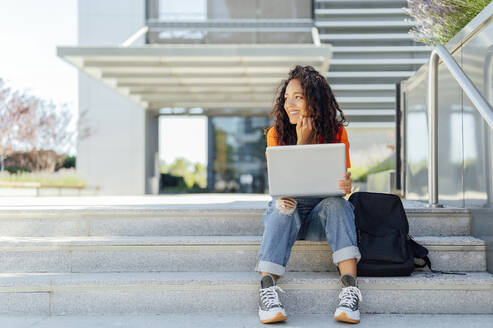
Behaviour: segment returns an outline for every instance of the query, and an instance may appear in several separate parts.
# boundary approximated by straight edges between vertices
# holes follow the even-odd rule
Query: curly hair
[[[307,110],[309,110],[313,118],[313,131],[315,140],[321,140],[322,143],[330,143],[334,141],[340,127],[347,124],[345,117],[337,102],[331,89],[325,77],[311,66],[304,66],[298,65],[289,72],[287,79],[283,80],[278,88],[278,94],[270,115],[274,120],[273,126],[277,132],[281,145],[295,145],[297,142],[296,125],[290,123],[289,118],[284,108],[285,99],[284,97],[288,83],[293,79],[297,79],[300,81],[306,101]],[[270,128],[266,128],[266,132]]]

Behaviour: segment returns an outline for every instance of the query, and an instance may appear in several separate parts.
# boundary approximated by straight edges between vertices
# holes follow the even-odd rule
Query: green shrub
[[[62,167],[65,168],[75,168],[76,166],[76,157],[74,156],[67,156],[64,160]]]
[[[207,174],[206,167],[199,163],[194,164],[184,158],[177,158],[174,162],[168,165],[162,160],[160,166],[161,177],[166,176],[180,178],[178,186],[170,185],[166,181],[163,191],[166,192],[200,192],[205,190],[207,186]]]
[[[350,169],[351,173],[351,178],[353,182],[366,182],[369,174],[373,174],[393,169],[395,169],[395,155],[393,155],[379,163],[377,163],[372,166],[368,168],[362,167],[356,167]]]
[[[408,8],[402,8],[406,13],[417,21],[418,25],[412,28],[410,32],[414,39],[429,45],[445,44],[485,8],[492,0],[407,0]]]

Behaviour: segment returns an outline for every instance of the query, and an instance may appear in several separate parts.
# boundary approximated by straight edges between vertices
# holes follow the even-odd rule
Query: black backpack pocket
[[[360,230],[358,236],[358,244],[362,258],[363,259],[368,262],[395,263],[404,263],[409,259],[408,249],[406,246],[406,237],[400,232],[390,228],[387,233],[380,235],[373,234]]]

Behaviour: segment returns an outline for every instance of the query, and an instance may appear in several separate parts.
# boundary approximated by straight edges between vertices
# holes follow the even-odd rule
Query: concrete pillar
[[[214,165],[214,161],[215,153],[214,155],[215,138],[214,127],[212,123],[212,118],[207,116],[207,139],[208,137],[207,144],[208,149],[207,170],[207,188],[209,192],[213,192],[215,188],[214,189],[215,183]]]
[[[88,184],[102,187],[100,193],[104,195],[137,195],[146,193],[146,135],[145,131],[146,123],[146,113],[142,107],[120,95],[108,87],[84,74],[79,72],[79,112],[87,112],[87,124],[93,131],[91,137],[78,141],[77,167],[78,171],[86,180]],[[116,46],[123,42],[145,24],[145,1],[125,0],[107,0],[103,1],[87,0],[78,0],[78,46]],[[141,39],[134,44],[143,44],[145,40]]]
[[[146,111],[145,130],[145,145],[146,189],[146,194],[159,194],[160,163],[159,162],[159,115],[151,111]]]

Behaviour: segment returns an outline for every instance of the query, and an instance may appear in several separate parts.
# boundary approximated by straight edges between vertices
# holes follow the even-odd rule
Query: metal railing
[[[212,19],[210,18],[203,21],[189,21],[185,20],[173,21],[167,21],[160,19],[148,19],[147,24],[151,30],[159,31],[182,30],[217,31],[222,32],[224,31],[235,32],[303,32],[310,31],[313,26],[313,20],[309,18],[307,19],[294,18],[272,19],[265,19],[261,18],[257,19]]]
[[[308,32],[312,34],[313,43],[317,46],[321,44],[318,30],[314,25],[313,19],[297,18],[286,19],[209,19],[202,21],[191,21],[187,20],[173,21],[167,21],[160,19],[148,19],[147,24],[132,35],[125,41],[119,47],[128,47],[141,37],[150,32],[191,30],[211,32]]]
[[[451,74],[471,101],[488,125],[493,129],[493,108],[485,98],[481,94],[474,84],[462,69],[444,46],[439,45],[434,48],[430,56],[428,78],[428,88],[429,142],[428,182],[429,198],[428,206],[436,208],[443,206],[438,203],[438,123],[437,119],[438,115],[438,66],[440,58]]]

